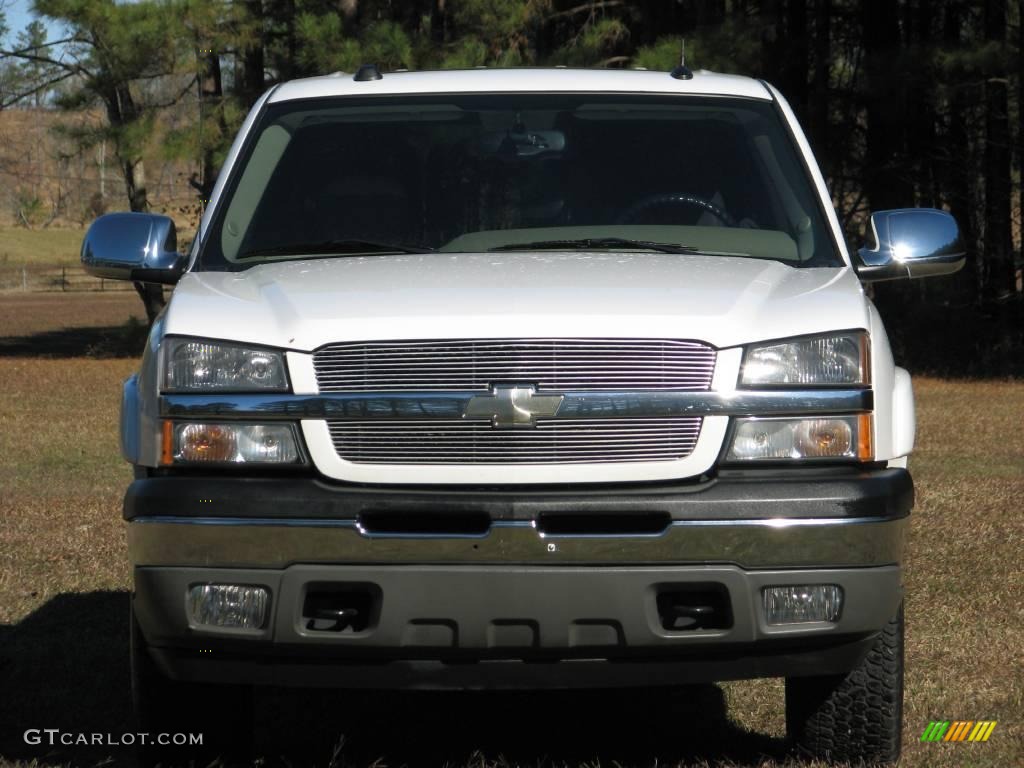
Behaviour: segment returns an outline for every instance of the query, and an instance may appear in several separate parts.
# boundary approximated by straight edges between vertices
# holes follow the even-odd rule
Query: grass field
[[[51,228],[34,230],[0,225],[0,295],[18,293],[103,291],[108,292],[133,291],[131,284],[118,281],[100,280],[86,274],[79,261],[84,229]]]
[[[64,265],[78,264],[84,230],[75,228],[51,228],[36,230],[29,230],[22,227],[2,226],[0,230],[0,266],[17,266],[36,263]]]
[[[121,734],[129,730],[126,617],[129,580],[119,500],[131,473],[118,457],[116,426],[121,381],[137,365],[132,355],[142,335],[125,321],[143,313],[135,295],[0,295],[0,765],[106,765],[127,763],[132,753],[127,748],[30,746],[21,736],[28,727]],[[1024,383],[917,381],[919,446],[912,463],[918,491],[906,572],[908,628],[904,767],[1017,766],[1024,764],[1024,575],[1021,565],[1024,530]],[[403,766],[630,766],[681,765],[786,766],[781,681],[757,681],[665,692],[534,694],[433,694],[373,695],[264,691],[258,699],[256,746],[264,765],[317,764]],[[988,744],[921,744],[917,738],[931,719],[995,719],[999,722]]]

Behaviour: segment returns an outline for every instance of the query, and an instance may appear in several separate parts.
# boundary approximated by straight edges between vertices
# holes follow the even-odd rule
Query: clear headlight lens
[[[731,445],[726,460],[735,461],[789,460],[800,459],[849,459],[868,461],[872,459],[871,424],[869,414],[844,416],[834,416],[806,419],[785,418],[751,419],[737,420]]]
[[[278,351],[190,339],[172,338],[164,341],[164,391],[175,392],[262,391],[287,391],[288,384],[283,353]]]
[[[268,425],[221,423],[184,423],[164,422],[163,464],[243,463],[297,464],[301,461],[294,429],[291,425]]]
[[[846,332],[747,348],[742,369],[741,381],[742,385],[863,385],[869,383],[868,335],[863,332]]]

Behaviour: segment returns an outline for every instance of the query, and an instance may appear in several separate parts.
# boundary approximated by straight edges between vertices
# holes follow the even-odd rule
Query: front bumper
[[[913,492],[909,474],[900,469],[725,472],[709,482],[641,487],[471,491],[463,489],[400,490],[333,486],[310,479],[150,478],[133,482],[124,503],[135,575],[135,612],[152,654],[170,676],[183,679],[385,687],[519,687],[672,683],[766,676],[839,673],[855,665],[902,600],[900,558]],[[244,632],[191,625],[184,607],[187,588],[198,583],[256,584],[270,589],[270,616],[262,629]],[[838,622],[768,626],[760,604],[763,586],[789,584],[838,584],[846,593]],[[336,632],[310,628],[305,610],[307,592],[324,586],[360,588],[372,596],[371,622],[359,631]],[[723,592],[729,620],[716,628],[666,629],[658,608],[659,593],[708,587]],[[440,512],[456,523],[462,514],[486,517],[486,528],[473,533],[371,531],[362,523],[384,513],[405,520]],[[664,515],[664,529],[651,533],[587,533],[589,525],[653,515]],[[571,534],[545,532],[544,521],[556,513],[571,521]]]
[[[331,485],[313,479],[168,477],[135,480],[127,492],[124,508],[132,563],[137,566],[199,566],[280,568],[299,563],[451,563],[560,564],[731,563],[745,568],[870,566],[898,564],[914,491],[906,470],[802,470],[795,472],[736,471],[704,483],[622,487],[495,490],[430,489],[403,490]],[[439,513],[449,520],[485,518],[485,530],[401,534],[367,532],[364,522],[371,516],[426,516]],[[666,523],[660,531],[607,535],[603,526],[609,517],[638,518],[661,515]],[[573,521],[574,536],[544,533],[543,521],[554,514]]]

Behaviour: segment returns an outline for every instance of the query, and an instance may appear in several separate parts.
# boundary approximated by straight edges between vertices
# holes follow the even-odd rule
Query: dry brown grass
[[[66,332],[72,329],[103,327],[120,327],[132,318],[145,318],[144,307],[136,293],[96,293],[72,294],[61,296],[42,294],[11,294],[0,297],[0,338],[12,338],[29,336],[40,333]],[[49,356],[50,348],[41,348],[36,356]]]
[[[136,293],[132,292],[102,293],[98,292],[70,294],[0,294],[0,359],[81,358],[85,359],[133,357],[141,347],[145,333],[141,318],[145,318],[143,306]]]
[[[69,325],[115,328],[140,307],[133,297],[0,297],[0,513],[0,765],[95,764],[128,760],[129,750],[97,747],[52,749],[24,745],[21,734],[29,727],[122,733],[128,729],[125,618],[129,580],[119,499],[130,473],[119,459],[115,433],[120,380],[136,366],[132,358],[5,356],[4,348],[26,349],[11,338],[48,339],[47,331]],[[918,491],[907,564],[908,664],[903,766],[1000,766],[1024,765],[1024,578],[1021,566],[1024,486],[1024,383],[917,381],[920,442],[912,464]],[[381,757],[387,765],[551,766],[611,765],[787,765],[780,681],[754,681],[665,693],[351,695],[346,693],[262,692],[258,705],[257,748],[268,764],[329,763],[340,734],[346,737],[338,764],[363,765]],[[922,744],[917,739],[930,719],[996,719],[1000,723],[986,744]]]
[[[81,228],[52,228],[33,230],[15,226],[0,226],[0,268],[40,263],[62,265],[78,265],[82,241],[85,231]]]

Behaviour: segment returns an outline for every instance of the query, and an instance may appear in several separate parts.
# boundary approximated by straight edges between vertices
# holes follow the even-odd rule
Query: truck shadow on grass
[[[0,359],[22,357],[63,359],[85,357],[97,359],[126,358],[136,358],[142,354],[148,333],[146,324],[133,318],[120,326],[82,327],[45,331],[19,336],[0,336]]]
[[[689,763],[699,761],[756,764],[764,758],[782,758],[786,754],[784,741],[741,730],[728,721],[723,693],[717,686],[697,686],[673,691],[645,690],[532,693],[467,692],[365,693],[340,691],[264,690],[257,695],[253,750],[260,766],[438,766],[619,764],[623,766]],[[0,625],[0,759],[34,761],[40,766],[131,765],[135,758],[134,748],[121,746],[48,744],[44,733],[40,745],[25,742],[27,729],[55,729],[74,734],[110,734],[115,740],[132,731],[128,673],[127,592],[60,594],[15,625]]]

